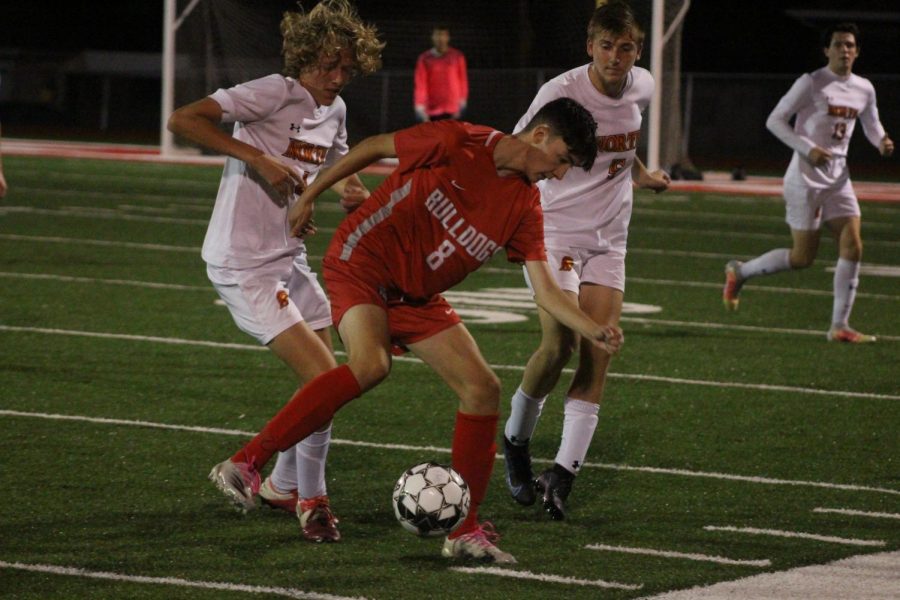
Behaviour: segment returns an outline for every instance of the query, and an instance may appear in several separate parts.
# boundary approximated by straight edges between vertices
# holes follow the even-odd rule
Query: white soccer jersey
[[[318,106],[309,92],[297,80],[279,75],[271,75],[226,89],[220,89],[209,96],[223,108],[223,122],[234,122],[234,137],[280,159],[310,183],[319,171],[347,153],[346,107],[340,96],[329,106]],[[202,257],[209,265],[241,269],[250,268],[304,251],[303,241],[291,236],[287,215],[288,208],[283,199],[243,161],[228,157],[202,251]]]
[[[877,148],[886,133],[879,118],[874,87],[869,80],[853,74],[843,77],[836,74],[826,66],[811,73],[802,75],[778,103],[766,121],[767,128],[795,152],[785,175],[785,183],[820,189],[841,187],[849,177],[846,159],[849,143],[858,117],[868,140]],[[829,151],[833,157],[825,166],[817,167],[811,164],[806,157],[815,145]],[[791,128],[789,119],[796,114],[795,125]]]
[[[597,122],[598,156],[589,172],[579,168],[571,168],[562,180],[544,180],[539,183],[544,213],[545,242],[548,248],[561,245],[604,251],[610,250],[611,240],[604,239],[602,229],[618,219],[623,227],[617,229],[626,230],[631,213],[633,196],[631,171],[640,134],[643,110],[648,106],[654,89],[654,80],[648,71],[639,67],[632,67],[620,98],[611,98],[599,92],[589,80],[590,63],[568,71],[545,83],[538,92],[527,112],[516,125],[515,132],[522,130],[543,105],[556,98],[567,97],[576,100],[588,110]]]

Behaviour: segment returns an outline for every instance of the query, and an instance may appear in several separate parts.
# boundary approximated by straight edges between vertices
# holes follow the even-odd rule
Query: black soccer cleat
[[[534,482],[535,490],[542,495],[543,508],[553,520],[564,520],[566,509],[565,503],[571,491],[575,475],[559,465],[555,463],[552,468],[545,470]]]
[[[506,470],[506,484],[514,500],[522,506],[532,506],[536,500],[536,495],[534,487],[534,479],[528,442],[523,445],[514,444],[504,436],[504,454]]]

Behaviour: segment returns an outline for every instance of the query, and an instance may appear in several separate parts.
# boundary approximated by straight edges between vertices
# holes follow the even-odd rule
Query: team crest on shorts
[[[289,304],[288,300],[289,296],[288,292],[284,290],[279,290],[276,294],[276,299],[281,309],[286,308]]]
[[[561,260],[559,270],[562,271],[571,271],[574,266],[574,259],[568,256],[564,256]]]

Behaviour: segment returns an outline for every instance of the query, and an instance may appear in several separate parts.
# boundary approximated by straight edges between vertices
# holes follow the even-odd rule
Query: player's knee
[[[375,386],[385,379],[389,375],[391,368],[391,358],[387,353],[379,352],[368,355],[362,359],[354,360],[352,357],[348,363],[361,388],[365,390],[369,389]]]
[[[538,351],[542,362],[546,365],[554,368],[567,363],[575,351],[577,344],[575,338],[562,340],[558,343],[550,344],[542,344]]]
[[[467,388],[462,395],[463,403],[467,405],[469,409],[479,413],[489,412],[495,410],[499,407],[499,403],[501,391],[501,384],[497,376],[493,372],[479,377],[475,380],[468,382]]]
[[[792,252],[790,256],[790,265],[792,269],[804,269],[810,267],[813,263],[816,255],[805,252]]]
[[[861,260],[863,253],[863,244],[861,238],[855,236],[845,243],[842,243],[840,254],[843,259],[859,262]]]

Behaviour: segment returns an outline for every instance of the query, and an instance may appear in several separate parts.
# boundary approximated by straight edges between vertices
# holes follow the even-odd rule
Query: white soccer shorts
[[[306,321],[313,330],[324,329],[332,324],[330,305],[323,289],[307,263],[305,253],[294,257],[287,257],[260,267],[249,269],[234,269],[207,265],[207,273],[211,282],[229,310],[238,328],[255,338],[265,346],[279,334],[299,322]]]
[[[784,196],[786,208],[786,215],[785,220],[792,230],[814,231],[819,229],[822,223],[841,217],[857,217],[861,215],[859,204],[851,184],[848,179],[841,187],[834,189],[815,189],[788,182],[784,183]]]
[[[561,289],[578,294],[582,283],[588,283],[601,285],[619,290],[624,293],[625,283],[625,257],[623,252],[617,251],[604,252],[575,248],[547,248],[548,264],[553,275]],[[530,290],[534,291],[533,287],[525,270],[525,278]]]

